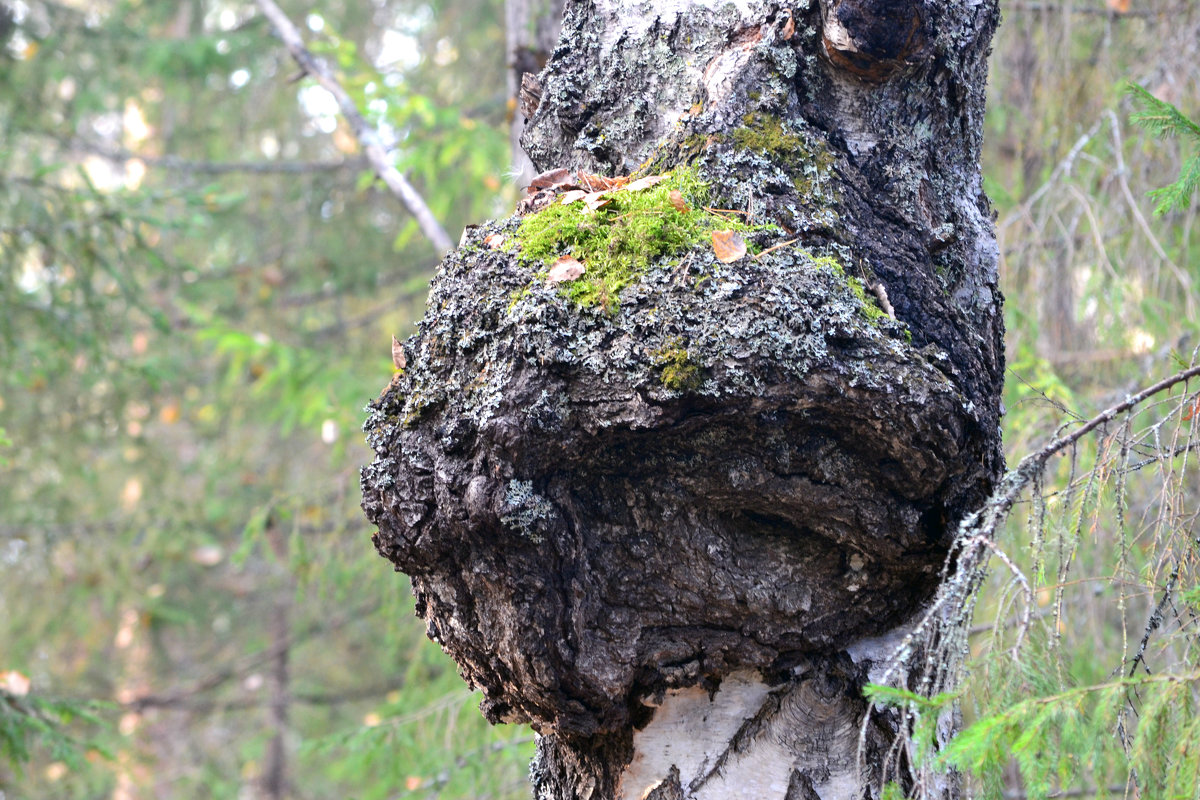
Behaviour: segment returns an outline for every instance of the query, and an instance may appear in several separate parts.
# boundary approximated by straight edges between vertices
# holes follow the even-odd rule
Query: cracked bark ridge
[[[522,141],[537,165],[620,173],[690,164],[712,185],[717,204],[779,227],[757,235],[768,255],[720,265],[706,245],[672,255],[622,291],[616,313],[575,307],[517,254],[483,245],[492,232],[512,240],[519,218],[479,226],[441,264],[420,329],[403,347],[407,369],[370,407],[365,430],[377,458],[363,470],[364,510],[377,527],[376,549],[412,578],[418,614],[484,699],[481,709],[491,721],[529,722],[541,735],[533,776],[540,797],[619,797],[625,768],[637,759],[635,737],[693,686],[715,693],[729,677],[751,671],[782,692],[791,719],[825,718],[831,732],[856,723],[870,660],[843,670],[844,652],[894,630],[928,601],[957,520],[987,497],[1003,466],[998,427],[1003,358],[996,247],[978,168],[987,46],[997,15],[995,3],[846,0],[788,6],[751,0],[643,3],[568,3],[561,42],[540,78],[543,96]],[[858,778],[841,770],[850,744],[833,735],[796,745],[778,797],[862,797]],[[883,284],[897,319],[871,313],[852,279]],[[664,765],[654,791],[704,797],[695,774],[673,779]],[[666,379],[664,353],[690,368],[687,382]]]

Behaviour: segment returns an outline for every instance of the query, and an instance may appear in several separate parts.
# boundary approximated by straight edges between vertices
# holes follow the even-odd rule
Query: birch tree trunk
[[[695,169],[722,215],[776,227],[749,235],[761,253],[722,264],[707,243],[660,257],[601,308],[580,307],[512,246],[521,218],[480,225],[442,262],[419,333],[403,345],[406,369],[371,407],[366,429],[377,459],[363,471],[364,504],[379,552],[410,576],[427,629],[483,693],[482,712],[493,722],[528,722],[540,735],[532,776],[536,798],[748,798],[801,800],[877,797],[894,719],[875,719],[860,746],[862,691],[931,597],[956,523],[988,496],[1003,467],[999,428],[1003,356],[997,250],[979,168],[986,58],[998,12],[995,0],[808,0],[790,6],[762,0],[649,2],[568,2],[559,44],[540,77],[541,100],[522,138],[535,166],[617,175]]]

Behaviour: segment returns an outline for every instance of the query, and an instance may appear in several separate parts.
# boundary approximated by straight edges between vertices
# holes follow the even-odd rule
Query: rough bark
[[[541,735],[532,776],[538,798],[679,797],[850,798],[874,791],[887,720],[868,732],[863,772],[857,757],[862,687],[931,594],[956,522],[986,497],[1003,466],[998,427],[1003,358],[996,247],[978,165],[988,42],[998,16],[994,0],[830,0],[826,3],[569,3],[560,43],[539,79],[543,96],[523,141],[538,168],[563,167],[606,173],[659,172],[690,163],[711,186],[717,205],[778,227],[755,235],[766,254],[722,265],[704,245],[663,258],[621,293],[616,312],[576,307],[517,253],[485,245],[487,235],[516,232],[517,217],[477,228],[442,262],[420,331],[403,346],[408,369],[371,405],[366,430],[378,457],[363,472],[364,503],[379,552],[409,575],[430,636],[455,658],[466,680],[484,691],[483,713],[494,722],[529,722]],[[662,353],[683,352],[690,380],[667,380]],[[896,319],[881,314],[855,282],[877,289]]]

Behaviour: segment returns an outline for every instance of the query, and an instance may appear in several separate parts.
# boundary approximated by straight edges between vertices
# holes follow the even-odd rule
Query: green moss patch
[[[794,188],[801,197],[808,197],[830,190],[834,159],[827,147],[799,134],[788,131],[777,117],[755,112],[745,116],[743,125],[732,132],[732,140],[738,148],[759,153],[786,167],[793,175]]]
[[[787,131],[777,117],[755,112],[745,116],[744,125],[734,130],[731,137],[738,148],[756,151],[765,155],[770,155],[789,165],[811,164],[826,172],[833,167],[833,155],[822,145],[816,145],[804,136]]]
[[[661,370],[661,381],[664,387],[676,391],[682,391],[698,388],[702,381],[700,369],[691,359],[681,340],[676,336],[650,355],[655,363]]]
[[[831,256],[823,256],[819,257],[809,254],[814,266],[827,268],[833,271],[843,280],[859,302],[860,311],[867,320],[873,324],[878,325],[884,320],[890,319],[889,315],[880,307],[874,295],[868,295],[863,282],[857,278],[848,274],[839,260]]]
[[[724,229],[748,232],[771,227],[748,225],[732,216],[705,210],[710,201],[708,187],[691,168],[678,168],[652,187],[640,191],[614,190],[608,196],[610,203],[594,211],[581,200],[568,204],[556,203],[523,219],[515,236],[522,261],[539,263],[544,266],[538,278],[544,280],[549,267],[560,257],[569,255],[582,262],[587,270],[580,278],[562,283],[562,290],[579,307],[600,307],[612,313],[617,309],[619,291],[639,278],[655,263],[663,262],[699,246],[711,246],[711,231]],[[671,198],[674,191],[685,201],[682,208]]]

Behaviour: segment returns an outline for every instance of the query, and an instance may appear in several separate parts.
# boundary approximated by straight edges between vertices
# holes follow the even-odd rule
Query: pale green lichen
[[[542,541],[542,526],[549,520],[553,518],[554,508],[550,501],[535,492],[532,482],[514,479],[509,481],[504,500],[504,513],[500,518],[503,525],[536,543]]]

